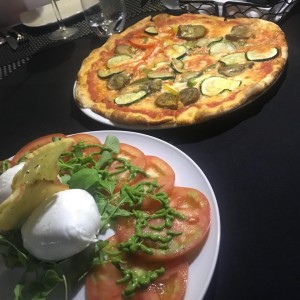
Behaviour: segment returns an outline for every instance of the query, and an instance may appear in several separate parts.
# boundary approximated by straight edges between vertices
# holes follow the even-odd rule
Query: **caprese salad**
[[[22,267],[25,275],[34,274],[36,276],[24,276],[12,292],[16,299],[46,299],[62,283],[65,291],[65,299],[69,298],[73,288],[72,275],[79,274],[75,280],[78,284],[84,277],[87,300],[104,299],[154,299],[179,300],[184,298],[188,276],[189,261],[194,254],[199,252],[206,239],[210,226],[210,205],[204,194],[194,188],[175,186],[175,174],[171,166],[160,157],[148,155],[134,146],[123,143],[114,136],[108,135],[104,142],[89,134],[76,134],[68,137],[63,134],[51,134],[33,141],[20,149],[12,158],[0,162],[0,252],[8,268]],[[65,262],[70,262],[72,271],[64,269]],[[82,259],[79,267],[78,258]],[[76,264],[71,264],[76,257]]]

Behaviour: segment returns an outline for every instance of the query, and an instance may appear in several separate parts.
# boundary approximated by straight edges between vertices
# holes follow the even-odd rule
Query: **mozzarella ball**
[[[33,255],[37,258],[48,261],[58,261],[69,257],[82,251],[92,243],[97,242],[97,235],[99,230],[101,217],[94,199],[89,193],[84,190],[78,189],[71,189],[58,192],[49,198],[36,208],[23,225],[21,229],[24,247]]]
[[[21,170],[25,163],[24,162],[19,164],[18,164],[10,168],[0,175],[0,203],[7,199],[11,194],[12,193],[12,189],[11,187],[14,176]]]

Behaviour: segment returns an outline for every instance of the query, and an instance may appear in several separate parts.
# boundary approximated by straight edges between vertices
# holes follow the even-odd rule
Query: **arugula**
[[[0,253],[4,260],[5,265],[9,268],[22,267],[24,268],[24,272],[22,280],[16,286],[14,290],[14,300],[44,300],[56,287],[60,283],[64,283],[66,294],[65,299],[69,298],[67,293],[68,289],[67,282],[65,276],[57,263],[44,262],[37,259],[32,256],[23,248],[21,236],[19,231],[10,231],[0,235]],[[30,280],[28,281],[29,276]]]
[[[6,160],[1,161],[0,164],[0,175],[2,174],[10,168],[12,167],[11,163],[10,161],[6,159]]]

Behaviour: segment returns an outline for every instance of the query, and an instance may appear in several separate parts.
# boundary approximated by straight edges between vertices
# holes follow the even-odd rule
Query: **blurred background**
[[[10,26],[15,25],[20,23],[19,17],[20,13],[45,5],[50,3],[50,0],[0,0],[0,28],[4,28]],[[78,0],[68,0],[71,1],[80,1]]]

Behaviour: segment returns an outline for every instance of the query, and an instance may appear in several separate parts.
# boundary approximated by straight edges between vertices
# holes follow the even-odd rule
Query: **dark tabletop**
[[[211,184],[216,196],[220,212],[221,226],[221,239],[219,255],[215,271],[205,297],[206,300],[229,299],[300,299],[300,113],[300,12],[298,4],[290,16],[281,24],[289,46],[289,57],[287,66],[279,81],[265,94],[250,104],[217,120],[194,126],[168,130],[159,130],[139,131],[157,137],[175,145],[193,159],[203,170]],[[104,125],[88,118],[75,105],[72,93],[74,81],[83,59],[95,48],[101,45],[105,40],[97,37],[93,34],[88,34],[78,38],[41,49],[20,67],[0,81],[0,160],[11,156],[23,145],[33,139],[50,133],[61,132],[68,134],[85,131],[120,129]],[[128,26],[137,19],[128,20]]]

